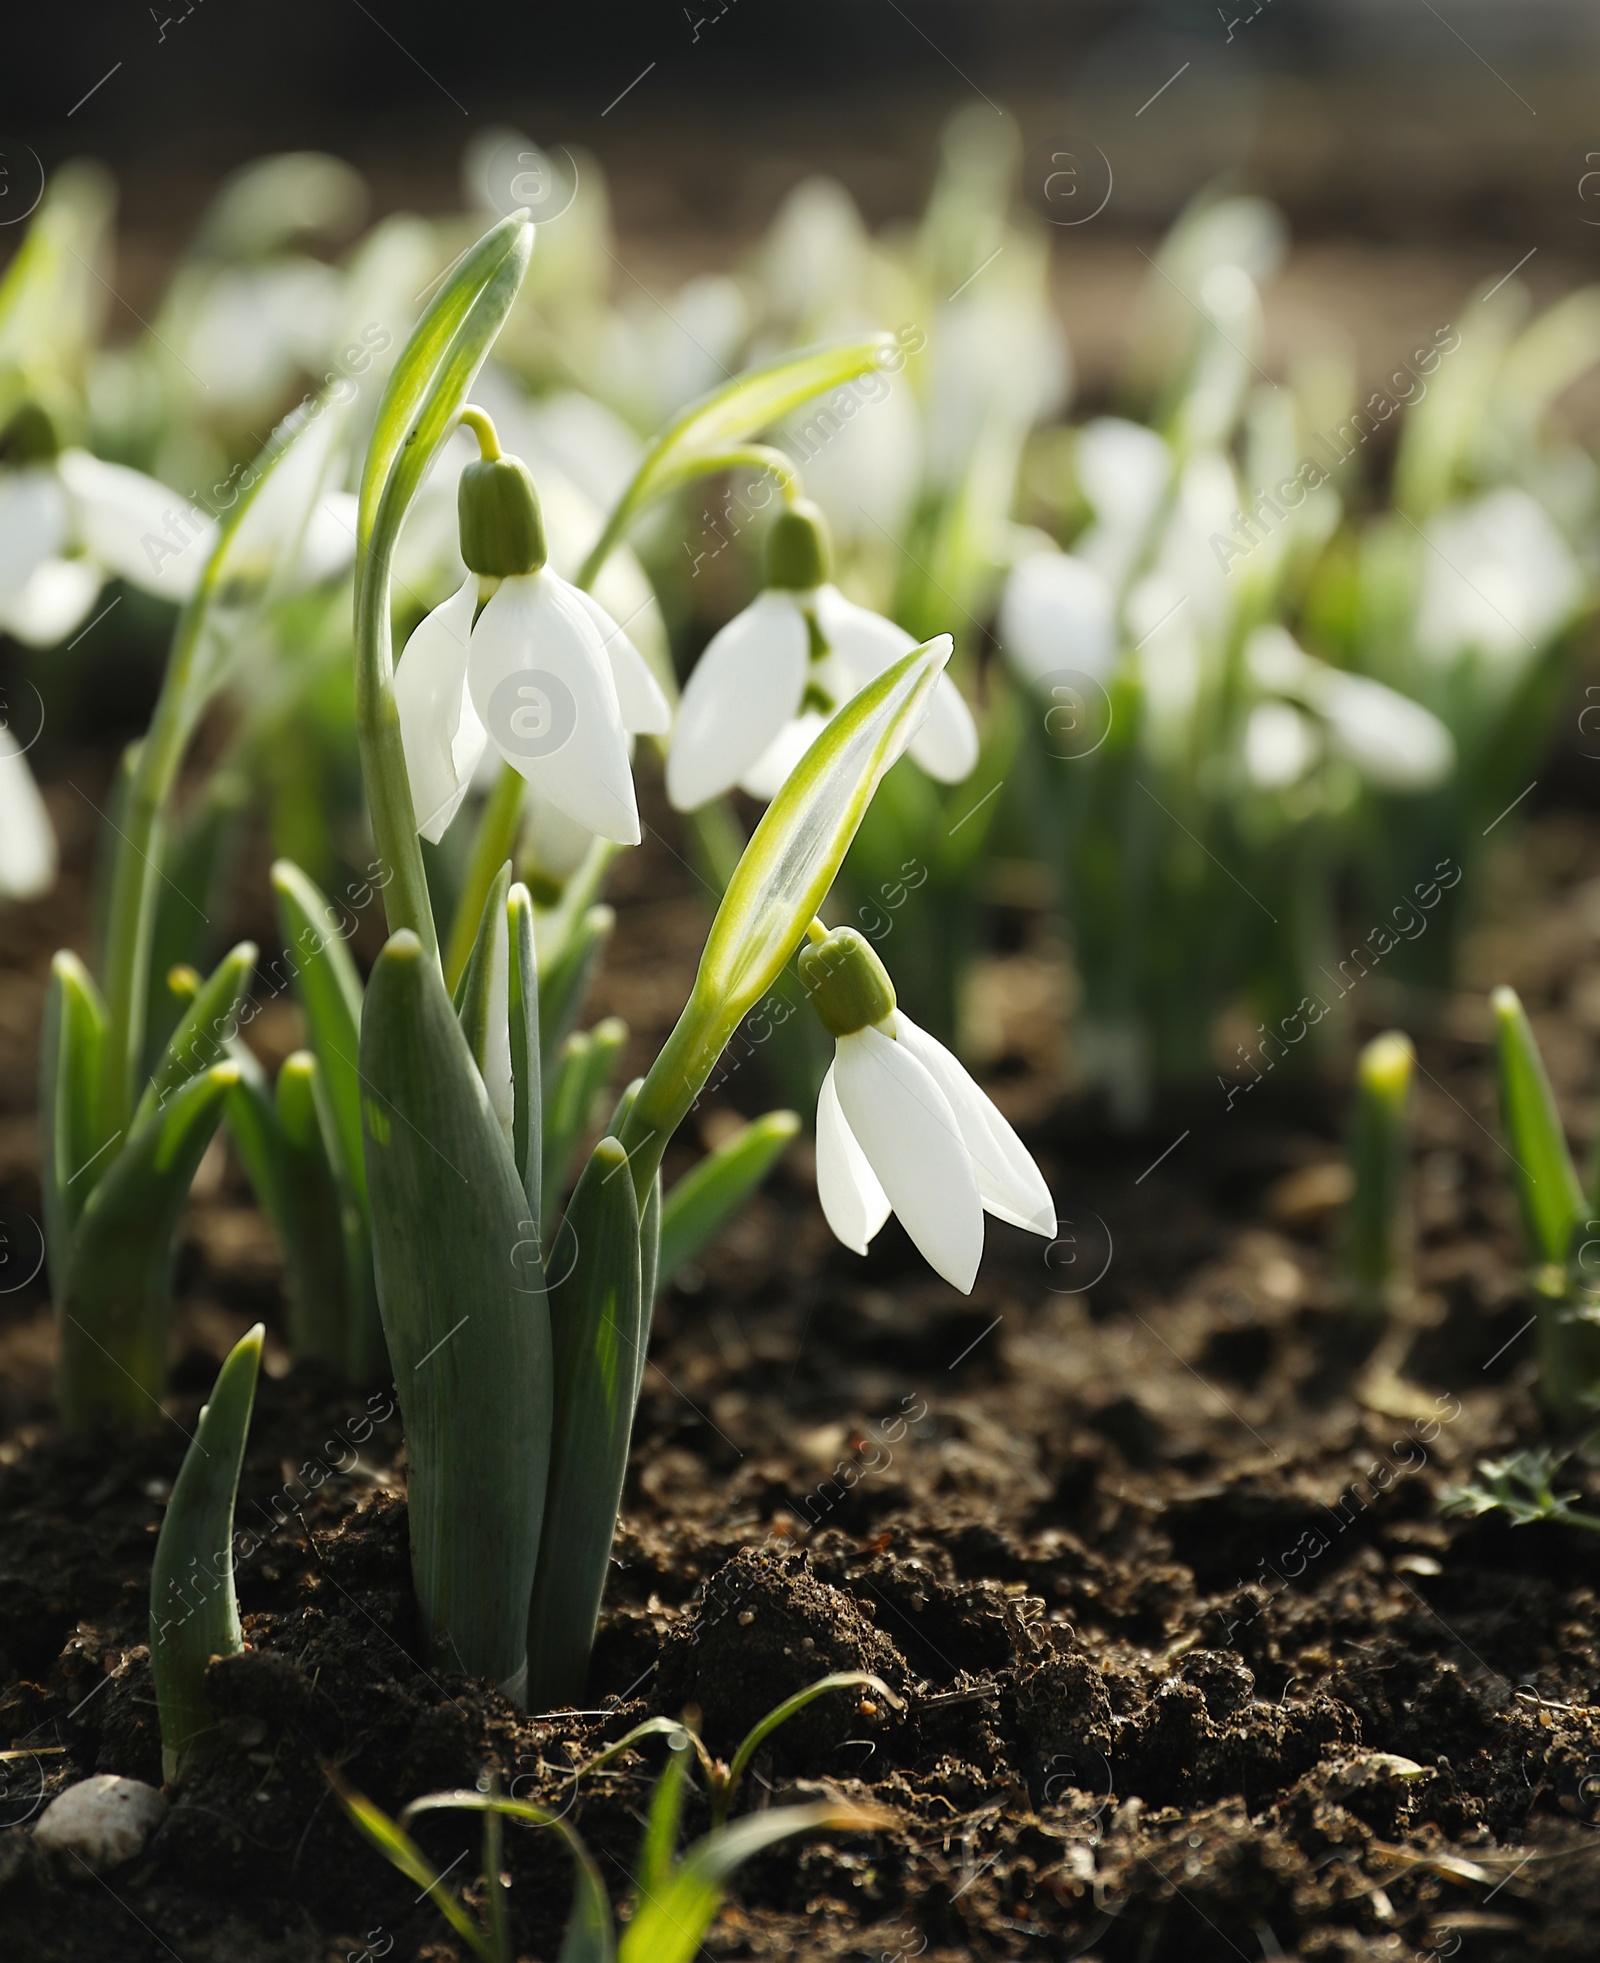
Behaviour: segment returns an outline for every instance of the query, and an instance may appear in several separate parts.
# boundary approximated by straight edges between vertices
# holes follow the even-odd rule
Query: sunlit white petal
[[[103,586],[102,567],[87,558],[49,558],[38,565],[21,590],[0,599],[0,625],[25,645],[51,648],[66,639],[87,617]]]
[[[435,844],[442,837],[470,787],[473,771],[486,744],[486,736],[466,689],[469,638],[477,599],[478,580],[472,575],[454,595],[426,617],[410,636],[396,671],[394,685],[402,742],[420,834]]]
[[[145,592],[179,603],[192,593],[216,540],[217,524],[174,491],[138,471],[94,457],[86,451],[69,449],[61,454],[57,467],[71,497],[73,526],[86,549],[111,570]]]
[[[43,561],[60,554],[68,534],[68,506],[65,492],[54,471],[40,466],[0,474],[0,603],[20,592]]]
[[[742,781],[799,708],[806,682],[809,634],[795,594],[769,589],[713,636],[690,677],[681,700],[667,766],[667,793],[676,809],[691,810]]]
[[[626,633],[591,595],[574,585],[569,588],[592,620],[610,659],[624,729],[630,734],[665,735],[671,728],[671,710],[664,693],[645,660]]]
[[[1004,590],[998,623],[1002,647],[1021,678],[1036,685],[1066,669],[1100,681],[1112,669],[1116,648],[1114,604],[1110,587],[1100,573],[1077,556],[1054,551],[1032,553],[1013,568]]]
[[[611,664],[593,623],[571,587],[550,572],[504,579],[479,616],[468,649],[468,685],[481,722],[502,756],[573,820],[620,844],[637,844],[641,836],[626,741]]]
[[[948,1049],[897,1009],[893,1017],[896,1038],[927,1070],[947,1098],[971,1158],[984,1208],[996,1217],[1050,1238],[1056,1233],[1055,1204],[1041,1172],[1007,1120]]]
[[[1326,720],[1332,741],[1375,786],[1396,791],[1420,791],[1437,785],[1449,775],[1455,760],[1455,744],[1447,727],[1425,707],[1406,696],[1367,677],[1329,669],[1318,704]]]
[[[869,1028],[837,1040],[834,1074],[841,1110],[900,1221],[929,1264],[962,1292],[971,1292],[983,1246],[982,1203],[970,1153],[948,1099],[927,1068],[909,1049],[877,1029]]]
[[[819,1093],[816,1123],[816,1173],[818,1196],[829,1227],[841,1243],[862,1255],[889,1215],[890,1202],[843,1115],[836,1088],[834,1066],[830,1065]]]
[[[1252,781],[1263,789],[1284,788],[1300,780],[1318,752],[1315,732],[1308,718],[1293,706],[1281,701],[1260,702],[1252,709],[1245,730],[1245,766]]]
[[[56,842],[51,822],[26,760],[10,730],[0,724],[0,898],[31,899],[46,893],[54,882],[57,866]]]
[[[766,801],[773,799],[827,723],[829,719],[816,710],[808,709],[785,725],[773,741],[739,781],[739,787],[752,797]]]

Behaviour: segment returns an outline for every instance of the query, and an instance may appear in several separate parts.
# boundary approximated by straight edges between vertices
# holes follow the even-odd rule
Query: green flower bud
[[[62,440],[54,419],[41,404],[29,400],[20,406],[0,435],[0,454],[8,464],[18,467],[54,461],[62,447]]]
[[[520,459],[505,455],[476,460],[461,472],[458,495],[459,540],[462,559],[470,571],[483,576],[504,578],[532,573],[545,566],[547,554],[541,507],[531,475]]]
[[[831,569],[831,553],[825,517],[818,505],[802,498],[783,509],[771,525],[765,544],[765,586],[792,591],[809,591],[829,580]]]
[[[897,1007],[893,983],[871,944],[857,931],[849,927],[832,930],[825,938],[802,949],[798,962],[800,975],[816,1014],[832,1035],[842,1038],[879,1023]]]

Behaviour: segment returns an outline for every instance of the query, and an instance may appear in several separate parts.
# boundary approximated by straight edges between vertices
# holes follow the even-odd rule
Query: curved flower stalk
[[[898,1009],[888,973],[869,943],[851,928],[826,931],[816,922],[798,966],[814,1010],[835,1041],[835,1056],[822,1085],[817,1112],[817,1182],[824,1213],[838,1240],[862,1255],[893,1210],[928,1263],[962,1293],[970,1293],[982,1253],[984,1212],[1050,1239],[1057,1230],[1055,1205],[1043,1177],[1007,1121],[951,1053]]]
[[[918,643],[904,629],[845,598],[833,583],[825,521],[818,507],[797,499],[774,520],[766,542],[764,591],[711,640],[684,689],[667,766],[668,797],[680,810],[692,810],[737,785],[754,796],[769,800],[839,706]],[[912,759],[940,782],[957,782],[969,775],[977,760],[978,739],[970,713],[947,675],[939,677],[924,721],[908,745]]]

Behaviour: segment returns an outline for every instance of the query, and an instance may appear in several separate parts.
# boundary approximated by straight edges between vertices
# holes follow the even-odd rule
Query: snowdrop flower
[[[629,737],[636,733],[665,734],[671,723],[667,701],[639,652],[603,607],[548,568],[543,520],[532,478],[519,458],[502,455],[490,421],[479,410],[463,415],[478,436],[483,455],[461,473],[458,500],[461,555],[470,575],[460,588],[418,626],[407,643],[393,685],[420,835],[436,843],[458,810],[485,749],[491,745],[554,808],[587,831],[624,844],[637,844],[641,836],[630,766]]]
[[[47,892],[54,883],[57,864],[56,844],[51,822],[23,754],[10,730],[0,723],[0,899],[33,899]]]
[[[1014,1131],[953,1055],[897,1008],[892,982],[870,943],[850,928],[824,933],[814,923],[814,941],[800,956],[799,969],[814,1009],[837,1042],[819,1097],[816,1128],[817,1190],[829,1227],[845,1245],[862,1254],[893,1210],[928,1263],[961,1292],[971,1292],[982,1250],[984,1211],[1050,1239],[1057,1227],[1053,1198],[1040,1172]]]
[[[1568,621],[1583,599],[1583,578],[1564,539],[1540,505],[1523,490],[1508,487],[1435,515],[1426,529],[1431,550],[1421,555],[1422,583],[1415,633],[1417,649],[1431,665],[1449,666],[1466,650],[1477,650],[1511,672],[1519,671],[1545,641]]]
[[[1115,604],[1111,588],[1096,568],[1075,555],[1049,549],[1030,553],[1013,567],[1002,597],[998,623],[1002,646],[1021,679],[1037,687],[1065,669],[1100,680],[1110,673],[1116,654]]]
[[[1319,722],[1327,749],[1349,762],[1377,789],[1408,794],[1434,788],[1448,777],[1456,761],[1455,743],[1447,727],[1423,705],[1371,678],[1338,669],[1304,652],[1282,626],[1271,625],[1257,629],[1246,646],[1246,659],[1252,678],[1262,689],[1305,706]],[[1256,706],[1246,729],[1246,765],[1255,781],[1266,788],[1296,782],[1316,753],[1315,733],[1296,708],[1281,700]],[[1285,717],[1298,717],[1302,727],[1292,732]]]
[[[104,461],[79,448],[56,449],[54,429],[43,412],[24,410],[7,433],[18,467],[0,473],[0,627],[31,646],[52,646],[64,638],[87,617],[107,577],[121,577],[147,593],[179,604],[191,594],[217,535],[215,523],[172,491],[138,471]]]
[[[797,500],[775,519],[766,543],[765,589],[712,638],[684,689],[667,766],[667,794],[677,810],[692,810],[737,784],[754,797],[771,799],[831,716],[862,687],[917,644],[914,637],[893,623],[850,601],[829,582],[829,551],[822,512],[807,500]],[[928,774],[946,783],[967,777],[978,758],[977,734],[967,707],[948,676],[940,676],[922,725],[909,741],[910,754]]]

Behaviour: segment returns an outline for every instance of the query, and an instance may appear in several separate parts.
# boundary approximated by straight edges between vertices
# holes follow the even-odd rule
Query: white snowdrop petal
[[[901,1010],[895,1011],[894,1026],[897,1040],[925,1067],[948,1100],[970,1155],[985,1209],[994,1216],[1049,1238],[1057,1232],[1054,1200],[1040,1170],[1007,1120],[946,1047],[917,1025]]]
[[[41,564],[60,553],[68,536],[68,509],[65,491],[52,469],[35,467],[0,474],[0,603],[20,593]]]
[[[1031,554],[1016,565],[1006,583],[998,622],[1001,645],[1022,679],[1036,685],[1065,668],[1099,680],[1110,672],[1116,653],[1115,613],[1112,592],[1098,570],[1071,554],[1049,551]]]
[[[983,1246],[982,1203],[971,1157],[948,1099],[925,1065],[906,1047],[877,1029],[868,1028],[837,1041],[834,1074],[842,1113],[909,1236],[932,1267],[961,1292],[971,1292]]]
[[[825,726],[828,719],[816,710],[808,710],[783,727],[775,739],[739,780],[739,787],[752,797],[768,801],[774,797]]]
[[[1320,706],[1334,744],[1374,785],[1396,791],[1419,791],[1433,787],[1448,777],[1455,760],[1455,746],[1448,728],[1423,705],[1367,677],[1331,670],[1320,692]]]
[[[889,1215],[890,1202],[844,1117],[836,1089],[834,1066],[830,1065],[819,1092],[816,1122],[816,1176],[818,1196],[827,1222],[838,1241],[862,1255]]]
[[[300,544],[295,572],[297,585],[304,587],[314,586],[343,572],[355,557],[358,500],[354,493],[335,491],[322,496],[310,513]]]
[[[217,524],[176,492],[139,471],[99,459],[80,449],[63,451],[56,465],[72,500],[74,524],[85,548],[108,568],[142,590],[176,603],[190,597],[216,540]]]
[[[681,698],[666,774],[669,799],[678,810],[692,810],[740,782],[798,710],[805,686],[808,652],[808,629],[793,594],[769,589],[713,636],[689,678]]]
[[[813,600],[818,625],[833,654],[845,671],[852,695],[919,643],[911,633],[884,617],[849,600],[832,584],[817,588]]]
[[[625,631],[591,595],[575,586],[568,586],[595,626],[608,655],[625,730],[631,734],[665,735],[671,729],[671,711],[666,696],[648,665]]]
[[[1244,746],[1246,768],[1253,783],[1264,789],[1282,789],[1299,781],[1313,760],[1317,749],[1315,733],[1307,717],[1289,703],[1268,700],[1254,706],[1246,724]]]
[[[44,648],[59,645],[87,617],[103,586],[103,571],[96,562],[82,558],[51,558],[39,564],[21,590],[0,600],[0,625],[26,645]]]
[[[928,775],[943,783],[956,783],[965,779],[976,765],[979,751],[978,733],[966,703],[948,675],[941,675],[930,694],[924,718],[908,744],[909,755]]]
[[[10,730],[0,724],[0,898],[31,899],[46,893],[54,883],[57,867],[56,841],[50,818],[26,760]]]
[[[471,784],[473,771],[486,743],[485,733],[466,693],[468,646],[477,596],[477,578],[471,575],[456,593],[422,621],[409,638],[395,674],[394,691],[419,834],[436,844],[454,817]]]
[[[505,759],[575,822],[622,845],[638,844],[641,836],[626,740],[611,666],[597,631],[569,585],[547,570],[503,580],[479,617],[469,645],[467,671],[473,704],[490,740]]]

